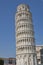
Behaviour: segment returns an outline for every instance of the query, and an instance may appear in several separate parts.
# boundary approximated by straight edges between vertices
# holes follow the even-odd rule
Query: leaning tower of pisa
[[[32,14],[31,14],[29,6],[25,4],[20,4],[17,8],[16,15],[15,15],[16,29],[16,65],[37,65],[36,52],[35,45],[34,32],[33,24],[32,19]]]

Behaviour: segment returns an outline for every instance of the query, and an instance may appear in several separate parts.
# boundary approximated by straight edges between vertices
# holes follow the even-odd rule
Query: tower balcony
[[[23,31],[19,31],[17,32],[16,30],[16,37],[18,37],[24,35],[34,35],[34,31],[32,30],[27,30],[25,31],[24,29]]]
[[[29,19],[26,17],[18,17],[16,20],[16,22],[23,21],[27,20],[26,21]]]
[[[18,45],[34,45],[35,41],[36,40],[32,37],[25,37],[27,38],[23,37],[25,38],[20,38],[16,40],[16,44]],[[31,43],[32,43],[33,44],[31,44]]]
[[[17,27],[22,24],[22,25],[25,24],[33,24],[32,21],[32,19],[28,20],[29,19],[18,19],[20,20],[16,21],[16,27]]]
[[[18,40],[23,39],[31,38],[34,38],[34,35],[28,34],[24,34],[26,33],[22,34],[18,36],[16,36],[17,41]]]
[[[16,53],[19,54],[30,53],[34,53],[35,51],[34,46],[30,45],[24,45],[16,47]]]
[[[16,31],[16,32],[20,32],[25,31],[33,30],[32,26],[31,28],[27,27],[20,27],[22,28],[18,28]]]

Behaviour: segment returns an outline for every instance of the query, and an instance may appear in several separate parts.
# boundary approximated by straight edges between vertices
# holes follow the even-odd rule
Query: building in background
[[[24,4],[20,4],[17,8],[16,15],[15,15],[16,29],[16,65],[37,65],[36,51],[35,41],[34,34],[34,28],[32,18],[32,13],[30,11],[30,7],[28,5]]]
[[[0,60],[3,60],[4,61],[4,65],[16,65],[16,58],[0,58]]]
[[[43,64],[43,45],[41,46],[42,45],[38,45],[36,46],[36,50],[37,58],[38,64]]]

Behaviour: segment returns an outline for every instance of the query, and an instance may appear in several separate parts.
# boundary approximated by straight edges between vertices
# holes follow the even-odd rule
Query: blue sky
[[[6,57],[4,58],[9,57],[15,57],[16,55],[16,46],[15,33],[15,15],[17,6],[22,3],[28,4],[30,6],[30,10],[32,13],[33,22],[34,26],[35,36],[36,44],[39,45],[39,44],[43,45],[43,0],[0,0],[0,57]]]

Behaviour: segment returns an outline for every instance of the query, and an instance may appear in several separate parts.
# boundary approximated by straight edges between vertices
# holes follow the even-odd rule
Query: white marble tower
[[[33,24],[32,19],[32,14],[31,14],[29,6],[25,4],[21,4],[17,7],[16,16],[15,14],[16,27],[16,65],[37,65],[36,52],[35,45],[34,32]]]

